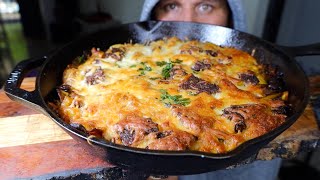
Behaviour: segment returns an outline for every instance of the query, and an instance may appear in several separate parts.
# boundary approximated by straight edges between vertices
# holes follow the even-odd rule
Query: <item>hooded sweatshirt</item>
[[[231,11],[233,22],[233,28],[242,31],[246,31],[246,27],[245,14],[242,4],[242,0],[227,0]],[[155,6],[159,1],[160,0],[145,0],[140,18],[140,21],[143,21],[150,20],[151,17],[152,11]]]

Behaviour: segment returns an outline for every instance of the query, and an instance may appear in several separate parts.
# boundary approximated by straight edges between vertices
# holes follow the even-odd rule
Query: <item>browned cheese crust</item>
[[[149,149],[162,150],[191,150],[215,153],[224,153],[232,150],[244,142],[264,134],[281,125],[284,121],[290,108],[285,103],[289,93],[285,91],[281,72],[276,68],[270,65],[261,65],[250,55],[242,51],[232,48],[218,46],[212,43],[193,40],[183,40],[173,37],[143,44],[131,43],[114,45],[105,51],[95,48],[75,60],[65,70],[63,76],[63,83],[58,89],[60,100],[57,109],[60,116],[68,123],[84,127],[87,132],[104,138],[109,141],[127,146]]]

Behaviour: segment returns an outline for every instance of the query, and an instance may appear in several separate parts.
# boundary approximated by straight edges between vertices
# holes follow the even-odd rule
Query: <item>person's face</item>
[[[226,0],[161,0],[157,5],[154,10],[156,20],[169,21],[184,21],[193,22],[206,23],[218,25],[223,26],[228,26],[228,21],[229,13],[228,6]]]

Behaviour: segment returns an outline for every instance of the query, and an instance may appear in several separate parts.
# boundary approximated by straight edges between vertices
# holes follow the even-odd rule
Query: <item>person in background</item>
[[[152,20],[171,21],[182,21],[204,23],[228,27],[241,31],[246,31],[245,13],[242,4],[242,0],[145,0],[141,14],[140,21]],[[220,170],[202,174],[195,175],[181,176],[178,178],[181,180],[203,180],[208,179],[231,180],[235,179],[239,180],[272,180],[277,179],[278,172],[281,164],[281,160],[280,158],[269,161],[256,161],[252,163],[235,168],[226,170]]]
[[[173,21],[183,21],[205,23],[217,25],[224,26],[236,29],[242,31],[246,31],[246,22],[244,10],[242,6],[241,0],[181,0],[145,0],[141,14],[140,21],[152,20]]]

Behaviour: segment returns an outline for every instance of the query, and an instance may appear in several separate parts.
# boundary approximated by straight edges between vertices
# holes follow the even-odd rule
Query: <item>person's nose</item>
[[[196,17],[192,11],[188,10],[184,11],[183,11],[180,17],[177,17],[182,21],[190,22],[194,22],[196,21],[195,17]]]

